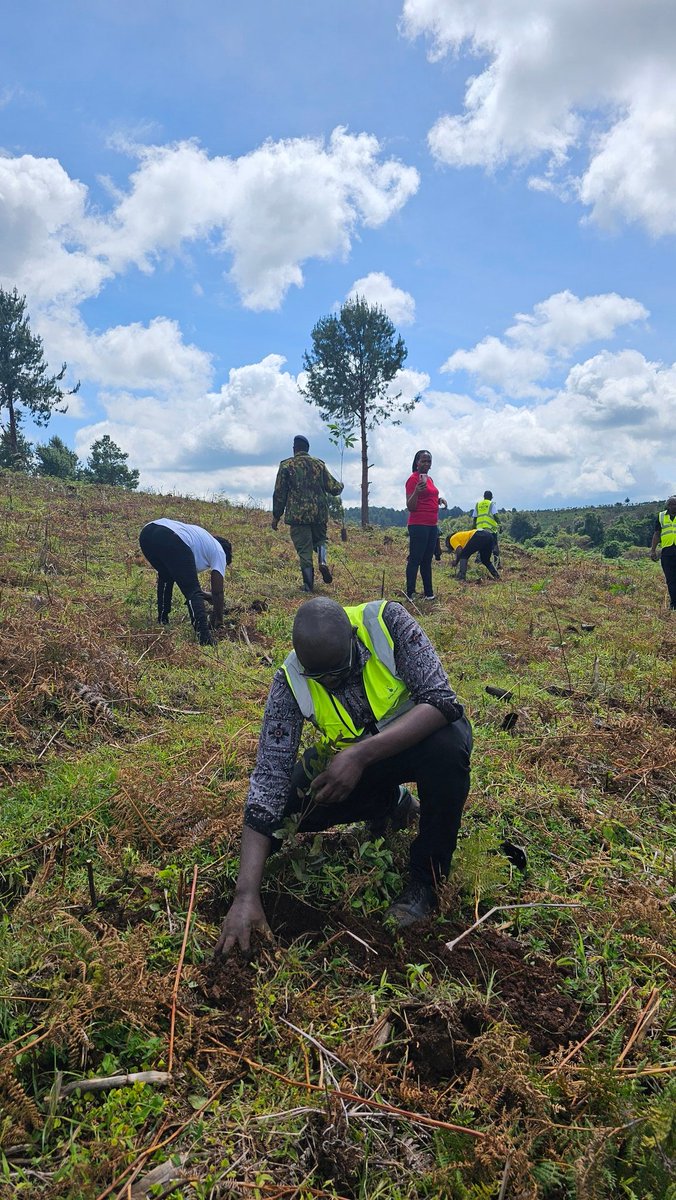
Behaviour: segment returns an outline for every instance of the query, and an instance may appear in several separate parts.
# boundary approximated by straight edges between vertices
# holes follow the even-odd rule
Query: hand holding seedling
[[[359,760],[358,754],[352,749],[344,749],[334,756],[326,769],[311,782],[312,799],[319,805],[328,805],[342,802],[356,787],[363,773],[363,767]]]

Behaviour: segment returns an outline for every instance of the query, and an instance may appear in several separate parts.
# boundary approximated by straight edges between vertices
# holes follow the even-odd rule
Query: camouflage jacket
[[[281,461],[279,466],[273,496],[273,518],[278,521],[284,513],[287,525],[307,524],[326,519],[328,515],[327,495],[339,496],[344,485],[333,477],[323,461],[306,453],[300,453]]]

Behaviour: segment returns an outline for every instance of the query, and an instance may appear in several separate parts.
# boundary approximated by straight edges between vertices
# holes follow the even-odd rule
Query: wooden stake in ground
[[[60,1089],[59,1099],[67,1096],[77,1090],[84,1092],[96,1092],[108,1090],[137,1083],[148,1083],[160,1086],[170,1082],[172,1076],[167,1072],[150,1070],[113,1076],[82,1079],[72,1081]]]

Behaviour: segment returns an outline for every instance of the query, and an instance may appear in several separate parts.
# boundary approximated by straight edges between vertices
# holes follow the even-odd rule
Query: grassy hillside
[[[475,723],[474,783],[440,917],[393,939],[380,914],[402,884],[409,834],[370,843],[362,826],[290,842],[267,871],[264,900],[277,943],[260,947],[253,962],[212,962],[211,952],[236,879],[240,824],[267,686],[288,648],[291,622],[301,598],[295,555],[285,532],[272,533],[266,513],[195,501],[46,483],[4,473],[0,477],[0,673],[2,820],[0,852],[0,1198],[102,1200],[111,1197],[414,1200],[546,1200],[674,1197],[674,997],[676,622],[665,606],[661,569],[645,559],[620,563],[554,549],[531,552],[504,542],[504,582],[495,585],[471,566],[465,588],[451,578],[446,556],[434,571],[439,603],[419,613]],[[166,630],[154,623],[154,575],[137,553],[138,528],[160,514],[197,522],[232,539],[235,558],[226,580],[226,631],[216,649],[198,647],[179,603]],[[350,529],[347,544],[334,537],[335,584],[327,591],[345,603],[401,595],[406,532]],[[92,1093],[69,1089],[75,1079],[170,1069],[170,1077]],[[521,872],[499,849],[505,839],[526,850],[528,868]],[[489,695],[486,685],[510,691],[509,700]]]

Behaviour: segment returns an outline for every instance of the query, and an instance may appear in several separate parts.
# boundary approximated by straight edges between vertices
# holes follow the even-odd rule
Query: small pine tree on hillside
[[[138,486],[139,478],[139,470],[130,470],[126,465],[127,455],[107,434],[93,443],[87,465],[82,474],[84,478],[93,483],[120,486],[128,490],[133,490]]]
[[[36,448],[36,456],[38,460],[37,473],[42,475],[66,479],[73,479],[78,477],[80,473],[80,464],[77,454],[66,446],[62,439],[55,435],[46,444],[39,444]]]

